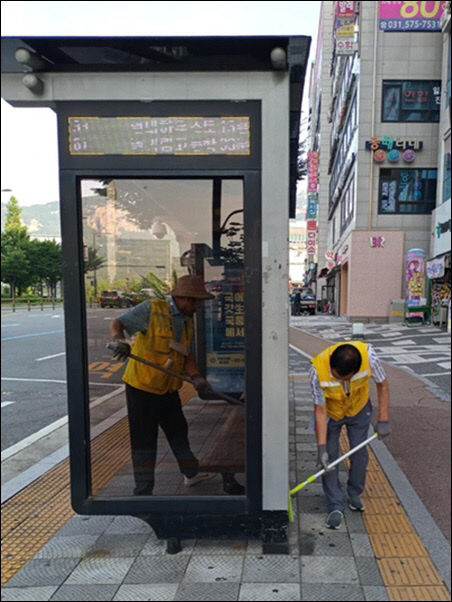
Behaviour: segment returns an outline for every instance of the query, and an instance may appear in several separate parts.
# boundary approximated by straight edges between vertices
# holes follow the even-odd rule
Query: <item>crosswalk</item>
[[[451,396],[451,339],[450,334],[434,326],[409,327],[403,324],[387,324],[365,323],[364,328],[363,340],[373,345],[380,358],[384,361],[415,374],[429,386],[442,400],[450,402]],[[300,329],[310,334],[335,342],[353,340],[353,325],[345,318],[321,315],[309,317],[292,317],[290,323],[292,327]]]

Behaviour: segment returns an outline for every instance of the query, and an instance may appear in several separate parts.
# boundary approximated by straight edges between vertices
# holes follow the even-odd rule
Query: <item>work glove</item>
[[[116,349],[113,353],[113,357],[121,361],[125,361],[131,353],[131,347],[125,340],[117,338],[113,338],[113,343],[116,347]]]
[[[329,459],[328,452],[327,454],[326,448],[326,444],[320,444],[316,447],[318,451],[317,466],[322,468],[328,471]]]
[[[391,429],[390,425],[388,421],[378,421],[376,426],[375,431],[381,439],[387,436],[391,433]]]
[[[212,388],[206,379],[199,374],[194,374],[191,378],[194,387],[198,393],[199,397],[203,399],[207,398],[212,392]]]

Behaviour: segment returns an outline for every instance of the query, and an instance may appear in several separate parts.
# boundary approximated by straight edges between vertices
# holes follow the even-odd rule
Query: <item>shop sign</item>
[[[307,220],[307,255],[315,255],[316,250],[317,234],[317,221],[313,220]]]
[[[417,307],[422,306],[425,302],[426,267],[426,260],[425,262],[426,252],[422,249],[412,249],[408,251],[406,261],[406,302],[408,307]]]
[[[446,2],[442,1],[379,1],[379,30],[387,32],[402,32],[423,31],[430,32],[441,31],[441,27],[440,20],[446,6]]]
[[[316,193],[318,189],[318,171],[319,157],[317,151],[310,151],[308,154],[308,193]]]
[[[385,242],[385,238],[382,236],[371,236],[370,239],[370,247],[373,248],[384,248]]]
[[[335,259],[335,255],[334,251],[328,251],[325,253],[325,257],[327,261],[327,264],[328,270],[332,270],[336,265]]]
[[[432,228],[432,238],[433,242],[432,249],[432,256],[436,257],[444,253],[450,252],[451,248],[451,199],[443,203],[436,208],[433,213]]]
[[[336,10],[337,17],[342,18],[348,18],[353,17],[354,19],[355,13],[355,1],[343,1],[339,0],[337,3]]]
[[[407,139],[400,137],[395,138],[388,136],[379,137],[375,136],[365,142],[365,149],[374,152],[373,158],[376,162],[381,163],[388,159],[389,162],[396,163],[401,159],[406,163],[412,163],[416,157],[416,151],[422,150],[424,141],[415,139]]]
[[[433,279],[442,278],[445,273],[445,260],[444,255],[443,257],[434,259],[427,262],[427,275],[429,279]]]
[[[308,220],[314,219],[314,221],[317,217],[318,199],[318,194],[316,193],[310,193],[312,194],[308,194],[308,199],[307,212],[306,216]]]

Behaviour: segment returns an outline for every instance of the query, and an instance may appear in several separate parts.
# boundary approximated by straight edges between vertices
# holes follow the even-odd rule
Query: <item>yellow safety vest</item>
[[[335,380],[331,373],[330,360],[332,354],[338,346],[345,344],[339,343],[328,348],[314,358],[312,362],[317,371],[320,385],[324,393],[327,409],[328,416],[337,421],[341,420],[347,416],[353,416],[359,413],[366,404],[369,398],[369,380],[372,375],[367,344],[359,341],[351,341],[348,343],[357,348],[361,355],[362,361],[359,372],[353,376],[350,382],[350,395],[347,396],[341,382]]]
[[[151,308],[151,317],[146,333],[138,332],[132,348],[132,354],[164,366],[170,358],[173,362],[168,367],[173,371],[180,373],[184,372],[186,356],[170,347],[170,343],[174,338],[174,326],[169,304],[166,300],[154,299],[150,300]],[[126,370],[122,380],[135,388],[156,394],[162,394],[178,390],[183,384],[183,380],[168,375],[160,371],[135,360],[129,359]],[[194,331],[192,317],[185,320],[182,335],[179,342],[189,351]]]

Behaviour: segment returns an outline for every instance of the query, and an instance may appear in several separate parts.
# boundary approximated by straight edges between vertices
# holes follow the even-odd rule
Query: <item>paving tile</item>
[[[97,535],[77,535],[72,536],[67,536],[53,537],[35,556],[36,559],[41,558],[53,559],[62,558],[81,558],[92,548],[99,536]]]
[[[56,537],[62,536],[79,535],[99,535],[104,533],[114,520],[114,516],[85,516],[77,515],[72,518],[56,533]]]
[[[185,583],[192,583],[201,582],[205,583],[236,582],[240,582],[242,577],[243,561],[244,556],[220,555],[214,555],[204,556],[200,555],[198,556],[192,556],[188,565],[186,571],[183,581]]]
[[[148,534],[153,532],[148,523],[136,517],[130,516],[116,516],[105,532],[106,535],[121,534]]]
[[[350,539],[351,543],[355,557],[360,556],[370,557],[374,557],[374,554],[368,535],[364,533],[350,533]]]
[[[347,528],[350,533],[367,533],[365,525],[363,519],[363,513],[359,512],[346,511],[344,515],[345,517],[345,521]]]
[[[296,556],[280,555],[270,555],[266,556],[250,556],[245,558],[244,570],[242,582],[245,583],[274,582],[295,583],[299,582],[299,558]]]
[[[134,584],[127,585],[123,585],[118,589],[116,594],[113,599],[115,601],[131,602],[150,601],[174,601],[178,585],[177,583],[168,584],[168,583],[159,584],[155,583],[138,585]]]
[[[318,601],[322,602],[337,601],[362,601],[364,598],[363,590],[359,585],[329,584],[303,584],[301,585],[302,599],[304,601]]]
[[[178,555],[174,557],[166,555],[164,556],[139,556],[135,561],[125,579],[123,584],[138,584],[161,583],[179,583],[183,578],[189,559],[189,555]]]
[[[325,524],[326,517],[325,513],[304,513],[303,511],[299,517],[299,525],[301,533],[313,533],[318,534],[327,532],[328,530]]]
[[[364,594],[364,600],[369,602],[373,601],[378,602],[382,601],[383,602],[388,601],[389,599],[385,586],[363,586]]]
[[[106,535],[106,534],[99,537],[88,553],[89,557],[136,557],[142,550],[149,537],[147,534],[133,534],[133,536],[126,534],[118,534]]]
[[[88,558],[81,561],[68,578],[66,582],[67,585],[100,584],[120,584],[123,580],[130,568],[133,562],[134,558]]]
[[[296,601],[300,600],[300,587],[298,583],[246,583],[241,585],[240,590],[240,594],[238,600],[243,601],[262,601],[264,600],[269,602],[274,601]]]
[[[240,555],[245,553],[247,546],[247,540],[197,540],[193,550],[193,555],[221,554],[236,555]]]
[[[184,583],[180,585],[174,600],[183,602],[200,601],[207,600],[220,602],[237,601],[240,587],[239,583]]]
[[[161,555],[167,555],[167,540],[163,539],[158,539],[153,532],[151,533],[146,542],[140,553],[140,556]],[[181,540],[181,550],[177,555],[183,555],[192,554],[192,553],[197,540]]]
[[[63,559],[32,559],[13,577],[8,582],[8,587],[25,587],[61,585],[80,561],[78,558],[65,558]]]
[[[383,581],[380,574],[375,558],[373,557],[357,557],[356,561],[360,582],[362,585],[375,586],[379,586],[383,585]]]
[[[301,496],[299,502],[299,508],[302,513],[322,513],[326,514],[327,510],[327,504],[324,496],[318,495],[319,496],[309,495]]]
[[[6,602],[21,601],[26,602],[31,601],[35,601],[37,602],[50,600],[53,593],[57,590],[57,586],[45,586],[41,587],[8,587],[1,590],[1,600]]]
[[[329,583],[342,584],[346,583],[351,584],[358,585],[359,581],[358,572],[354,558],[349,557],[301,556],[301,577],[302,583],[316,583],[325,584]]]
[[[60,587],[50,599],[52,601],[86,601],[91,602],[99,601],[99,602],[112,600],[114,595],[118,588],[118,585],[90,585],[85,584],[81,585],[64,585]]]
[[[302,556],[352,556],[353,552],[348,533],[342,533],[338,530],[325,529],[324,532],[317,534],[303,534],[300,539],[300,548]]]

